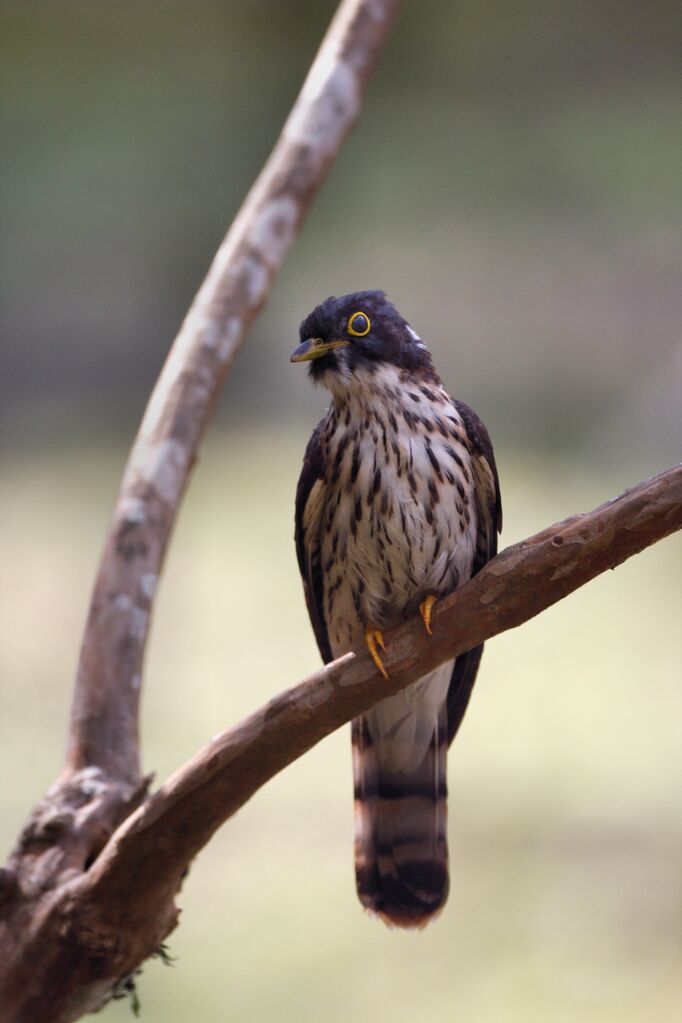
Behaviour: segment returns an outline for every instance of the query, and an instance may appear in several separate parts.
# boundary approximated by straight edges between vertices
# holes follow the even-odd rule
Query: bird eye
[[[353,314],[349,319],[348,324],[348,332],[352,335],[359,337],[363,337],[367,335],[371,328],[370,320],[364,312],[358,311]]]

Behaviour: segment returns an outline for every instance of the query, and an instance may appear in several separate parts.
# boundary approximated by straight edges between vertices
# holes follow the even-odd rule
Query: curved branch
[[[170,534],[197,450],[217,397],[251,323],[267,297],[275,275],[298,232],[304,216],[361,109],[364,91],[389,31],[401,7],[401,0],[342,0],[276,146],[220,248],[178,334],[150,400],[128,462],[94,586],[75,684],[65,771],[66,776],[90,768],[100,768],[108,778],[135,785],[139,777],[138,713],[142,666],[154,594]]]
[[[143,657],[156,587],[175,518],[203,434],[222,385],[317,192],[361,110],[365,89],[403,0],[342,0],[275,148],[223,242],[179,332],[153,392],[129,458],[96,577],[85,629],[74,691],[66,756],[62,774],[30,815],[6,868],[0,871],[0,1001],[8,1021],[71,1020],[96,1007],[115,981],[137,966],[175,925],[173,898],[136,935],[126,921],[127,897],[120,906],[88,904],[79,888],[90,864],[118,826],[143,799],[150,779],[139,776],[138,717]]]
[[[131,975],[176,925],[175,896],[189,863],[218,827],[276,773],[327,735],[386,695],[395,693],[444,661],[505,630],[518,626],[599,574],[682,527],[682,465],[652,478],[590,513],[568,519],[500,553],[468,584],[435,606],[433,638],[427,637],[419,620],[413,619],[387,635],[389,680],[380,677],[366,653],[350,653],[279,696],[234,729],[219,736],[174,775],[114,833],[89,871],[76,873],[42,898],[19,945],[9,944],[0,987],[13,1023],[29,1023],[36,1018],[65,1023],[96,1007],[116,981]],[[7,871],[0,871],[0,914],[9,907],[8,921],[24,919],[19,878],[10,859]]]
[[[349,654],[285,693],[201,751],[139,809],[146,781],[139,778],[137,723],[141,671],[155,589],[175,517],[218,392],[317,191],[359,112],[367,81],[401,5],[400,0],[343,0],[277,145],[219,251],[177,337],[151,399],[130,456],[95,583],[79,662],[64,774],[33,813],[5,870],[0,870],[0,926],[3,942],[0,984],[3,1009],[15,1023],[37,1019],[67,1021],[96,1006],[115,981],[134,970],[172,929],[178,915],[173,901],[189,861],[224,821],[272,776],[334,729],[443,661],[531,617],[598,574],[682,526],[682,469],[672,469],[589,514],[571,519],[505,551],[464,588],[435,606],[433,639],[426,638],[420,622],[410,621],[389,635],[389,683],[378,677],[366,653]]]
[[[341,725],[369,708],[383,696],[393,694],[445,661],[506,630],[517,627],[605,571],[682,527],[682,464],[648,480],[589,513],[569,518],[501,552],[472,580],[436,605],[433,618],[434,637],[427,636],[418,616],[386,635],[388,682],[381,677],[365,651],[345,655],[279,696],[233,729],[217,737],[184,766],[116,832],[83,883],[83,893],[112,910],[126,900],[137,907],[140,926],[172,900],[186,866],[215,831],[271,777]]]

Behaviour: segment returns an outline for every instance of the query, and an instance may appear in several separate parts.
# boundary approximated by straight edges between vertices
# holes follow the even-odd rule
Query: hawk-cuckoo
[[[300,343],[291,356],[293,362],[309,361],[311,378],[330,392],[331,405],[308,443],[296,496],[296,547],[309,613],[322,657],[326,663],[365,642],[379,671],[386,674],[380,651],[385,650],[382,632],[419,610],[429,633],[433,603],[471,577],[496,553],[501,510],[497,471],[488,432],[476,413],[446,392],[424,342],[379,290],[328,298],[300,326]],[[357,890],[362,904],[392,925],[421,927],[444,905],[448,889],[446,826],[446,752],[463,718],[483,651],[479,647],[439,667],[353,722],[356,835],[355,847]]]

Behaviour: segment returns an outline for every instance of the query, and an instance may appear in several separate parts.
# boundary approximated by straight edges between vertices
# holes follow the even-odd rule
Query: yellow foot
[[[433,633],[431,626],[431,617],[432,609],[438,598],[432,595],[429,595],[424,599],[419,608],[427,633],[432,637]]]
[[[378,651],[377,647],[380,647],[382,651],[386,652],[386,648],[381,630],[371,629],[365,630],[365,641],[371,657],[375,665],[386,680],[388,680],[388,675]]]

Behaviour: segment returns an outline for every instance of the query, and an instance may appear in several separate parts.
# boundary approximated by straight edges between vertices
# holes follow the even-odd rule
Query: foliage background
[[[506,544],[576,510],[585,510],[679,458],[682,361],[678,275],[680,256],[679,18],[670,3],[471,1],[449,4],[408,4],[369,93],[365,114],[335,167],[230,380],[183,510],[165,573],[146,672],[143,761],[162,778],[208,738],[317,666],[291,545],[292,497],[305,440],[325,401],[287,361],[301,317],[326,294],[383,286],[429,343],[446,383],[485,417],[497,448],[504,491]],[[145,1021],[270,1020],[446,1020],[668,1021],[681,1012],[680,579],[682,544],[665,541],[489,647],[473,704],[450,761],[452,896],[443,917],[421,935],[392,934],[364,917],[353,895],[350,757],[345,729],[286,771],[224,828],[194,867],[182,893],[183,923],[170,942],[176,969],[149,964],[140,985]],[[0,375],[3,457],[0,609],[2,844],[8,850],[28,809],[50,783],[61,758],[72,676],[92,575],[130,439],[168,345],[220,238],[267,153],[334,7],[332,3],[93,2],[53,0],[49,4],[0,3],[0,116],[5,155],[0,183],[3,369]],[[111,1021],[128,1019],[127,1006],[107,1009]]]

